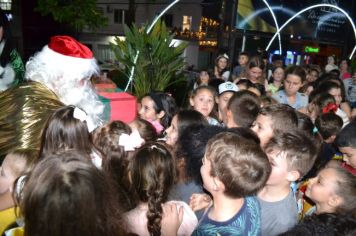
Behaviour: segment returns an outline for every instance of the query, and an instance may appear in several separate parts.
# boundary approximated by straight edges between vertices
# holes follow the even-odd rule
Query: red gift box
[[[124,122],[128,123],[132,121],[136,118],[137,112],[137,102],[136,97],[132,96],[132,95],[125,92],[115,92],[111,93],[105,92],[99,92],[99,96],[100,95],[110,100],[110,109],[111,107],[110,115],[110,119],[111,121],[116,120],[120,120]]]

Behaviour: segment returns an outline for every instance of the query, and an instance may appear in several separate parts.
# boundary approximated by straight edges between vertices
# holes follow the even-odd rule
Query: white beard
[[[15,72],[12,67],[10,63],[8,64],[7,64],[5,68],[0,66],[0,92],[5,90],[12,84],[15,79]]]
[[[95,126],[100,126],[102,123],[102,118],[104,109],[104,105],[99,99],[94,89],[90,83],[90,81],[84,81],[84,85],[80,85],[71,83],[58,83],[52,91],[54,91],[60,100],[62,102],[67,105],[73,105],[78,107],[85,111],[92,121]]]

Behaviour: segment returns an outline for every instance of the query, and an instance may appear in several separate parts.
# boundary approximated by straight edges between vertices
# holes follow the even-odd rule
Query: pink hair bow
[[[140,147],[145,141],[141,137],[138,131],[139,130],[135,130],[129,135],[125,133],[122,133],[119,138],[119,145],[124,147],[124,150],[127,151],[134,151],[136,147],[137,148]]]

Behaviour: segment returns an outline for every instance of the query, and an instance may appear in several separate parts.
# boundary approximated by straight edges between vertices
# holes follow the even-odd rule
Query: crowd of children
[[[14,150],[8,153],[2,163],[0,171],[0,234],[14,235],[185,235],[327,235],[356,235],[356,128],[354,95],[349,93],[349,75],[343,61],[340,77],[314,67],[293,66],[286,68],[278,62],[267,65],[260,56],[249,57],[248,53],[241,53],[238,66],[229,73],[229,57],[225,54],[217,57],[214,73],[210,79],[208,71],[202,71],[190,95],[187,106],[178,108],[173,96],[161,91],[152,91],[140,99],[140,107],[137,118],[129,124],[119,121],[112,121],[95,128],[85,111],[73,105],[64,106],[50,114],[42,132],[40,150]]]

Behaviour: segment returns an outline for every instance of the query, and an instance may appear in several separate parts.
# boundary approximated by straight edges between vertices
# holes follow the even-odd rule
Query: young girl
[[[229,57],[225,54],[218,56],[215,61],[214,74],[215,78],[218,79],[226,81],[229,79],[230,73],[228,69],[228,63]]]
[[[320,171],[316,177],[309,180],[309,184],[305,193],[307,197],[311,199],[315,204],[315,210],[316,214],[327,213],[337,213],[341,214],[346,213],[354,213],[356,209],[356,177],[344,169],[338,166],[330,166]]]
[[[305,80],[306,76],[305,70],[302,67],[298,66],[293,66],[286,70],[286,77],[284,81],[284,89],[279,91],[272,96],[275,99],[280,103],[285,104],[287,104],[298,110],[302,108],[307,106],[308,102],[308,97],[303,94],[298,92],[301,87],[302,87]]]
[[[194,84],[193,89],[196,89],[198,86],[203,85],[209,85],[210,79],[210,77],[208,71],[204,70],[202,70],[199,74],[197,78],[195,83]]]
[[[343,119],[344,123],[348,123],[349,122],[349,118],[351,115],[351,109],[349,105],[345,100],[345,94],[343,88],[340,84],[339,80],[329,80],[319,84],[317,88],[315,90],[318,92],[326,92],[334,96],[337,106],[341,109],[338,113],[338,115]]]
[[[85,112],[78,107],[70,106],[65,106],[55,111],[49,118],[44,128],[42,135],[40,153],[40,158],[49,154],[64,150],[73,149],[89,154],[92,162],[96,167],[101,167],[102,163],[102,157],[91,142],[90,133],[94,128]]]
[[[0,170],[0,231],[0,235],[2,235],[4,230],[12,223],[15,221],[16,217],[14,208],[14,202],[12,196],[13,189],[13,185],[16,179],[21,176],[29,172],[32,168],[38,156],[38,151],[34,150],[26,149],[20,149],[11,152],[7,154],[1,165]]]
[[[266,89],[266,91],[270,93],[272,95],[276,93],[282,86],[283,84],[284,75],[284,71],[283,67],[275,67],[272,71],[272,75],[271,80]]]
[[[114,181],[116,186],[119,190],[118,192],[123,193],[118,197],[121,197],[121,202],[126,202],[125,206],[127,210],[131,209],[132,203],[131,199],[127,197],[129,187],[127,175],[127,169],[130,157],[132,157],[134,150],[142,145],[145,141],[140,136],[137,129],[132,131],[128,125],[121,121],[113,121],[97,129],[96,129],[93,135],[93,143],[102,154],[104,154],[105,158],[102,165],[103,169]]]
[[[265,66],[261,57],[256,56],[251,58],[250,59],[246,67],[246,73],[241,75],[241,77],[236,79],[233,83],[237,83],[240,79],[246,79],[252,82],[253,84],[260,83],[263,85],[265,83],[261,83],[263,79],[263,73]]]
[[[335,100],[333,96],[327,93],[321,93],[317,94],[313,92],[309,98],[310,101],[307,107],[300,109],[299,111],[304,114],[308,116],[312,121],[314,123],[317,117],[325,113],[331,112],[336,113],[336,112],[338,108],[336,104]]]
[[[171,146],[174,147],[176,144],[179,136],[185,128],[186,128],[190,125],[197,124],[205,124],[207,125],[208,123],[204,116],[199,112],[194,110],[181,110],[174,116],[172,120],[171,125],[166,131],[167,134],[166,139],[166,143]]]
[[[161,235],[162,206],[165,205],[174,203],[183,208],[184,211],[182,224],[179,226],[178,235],[191,235],[197,224],[197,218],[186,203],[178,201],[173,201],[167,202],[169,192],[175,178],[175,169],[174,160],[165,146],[157,142],[146,144],[140,148],[131,162],[129,168],[131,186],[135,195],[136,195],[139,200],[139,205],[134,209],[126,213],[125,216],[128,226],[128,231],[142,236],[149,235]]]
[[[54,236],[67,235],[72,235],[76,236],[83,235],[93,236],[120,235],[125,235],[123,222],[121,220],[121,207],[116,197],[116,190],[111,184],[110,180],[85,157],[87,154],[73,150],[69,150],[61,153],[48,155],[39,163],[35,167],[27,179],[21,195],[20,209],[25,221],[24,231],[27,236],[41,236],[50,235]]]
[[[214,125],[219,125],[219,122],[214,118],[210,116],[213,112],[214,107],[215,103],[215,99],[216,93],[215,89],[209,86],[201,86],[194,90],[193,90],[192,94],[190,98],[190,104],[193,108],[195,110],[199,112],[208,120],[209,124]]]
[[[132,130],[138,130],[138,131],[140,135],[145,141],[146,142],[152,142],[157,140],[158,136],[156,130],[152,124],[146,120],[140,118],[136,118],[135,120],[130,123],[129,124]]]
[[[161,134],[164,129],[168,128],[173,117],[177,111],[177,107],[175,101],[173,97],[165,93],[161,92],[152,92],[147,94],[142,98],[141,103],[141,107],[139,111],[139,116],[143,119],[148,121],[155,127],[157,134]]]

